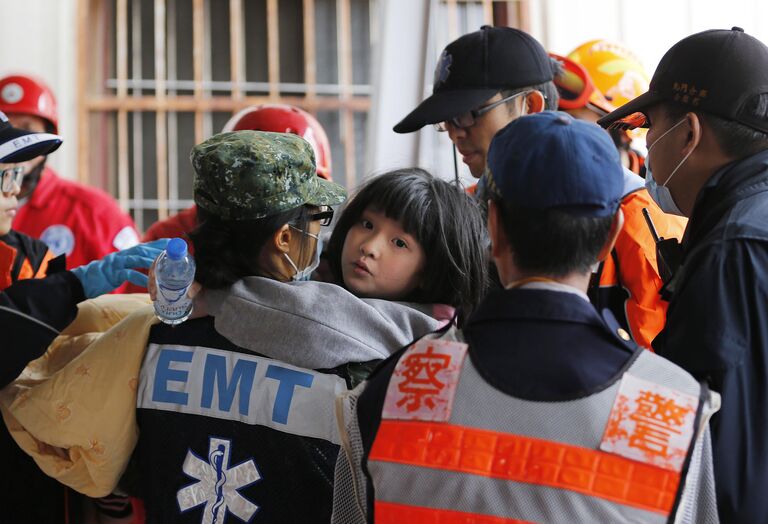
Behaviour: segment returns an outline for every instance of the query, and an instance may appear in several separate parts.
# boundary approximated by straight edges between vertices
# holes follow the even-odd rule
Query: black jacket
[[[78,303],[85,299],[82,285],[72,272],[62,271],[41,279],[31,279],[18,281],[0,293],[0,331],[3,335],[0,344],[0,385],[4,386],[16,378],[28,362],[41,356],[59,332],[75,319]],[[3,470],[13,474],[0,475],[0,522],[47,522],[52,523],[75,522],[83,520],[81,505],[74,501],[79,497],[55,480],[42,473],[34,461],[18,447],[11,437],[4,422],[0,426],[0,455],[3,459]],[[64,256],[60,260],[60,270],[64,268]],[[60,259],[54,259],[49,266],[49,272],[53,264]]]
[[[768,150],[758,154],[727,166],[715,174],[699,195],[683,240],[683,264],[670,285],[671,297],[665,328],[653,342],[654,349],[708,384],[722,395],[722,408],[711,420],[716,486],[721,522],[768,522],[768,426],[766,407],[768,403]]]
[[[63,271],[41,279],[31,279],[18,281],[0,293],[0,331],[3,335],[0,347],[0,387],[3,387],[16,378],[28,362],[41,356],[60,331],[73,321],[77,313],[77,304],[85,299],[83,288],[76,276],[69,271]]]
[[[335,434],[334,394],[328,395],[322,384],[338,383],[342,390],[351,385],[347,368],[317,372],[299,368],[255,354],[234,345],[215,331],[213,317],[202,317],[173,327],[162,324],[153,326],[150,331],[148,352],[143,361],[137,404],[137,418],[140,434],[129,472],[138,478],[139,486],[122,485],[145,500],[147,523],[223,521],[238,520],[260,522],[330,522],[335,464],[340,445],[321,435]],[[316,422],[325,429],[310,436]]]

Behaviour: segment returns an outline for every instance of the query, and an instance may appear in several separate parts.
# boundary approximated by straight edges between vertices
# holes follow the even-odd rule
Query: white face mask
[[[695,148],[690,151],[678,164],[664,183],[660,186],[656,183],[651,169],[650,154],[653,147],[664,137],[680,125],[685,122],[685,118],[683,118],[654,141],[648,148],[648,152],[646,156],[646,163],[645,186],[651,197],[665,213],[681,216],[685,216],[675,202],[667,185],[671,179],[692,153]]]
[[[294,227],[290,226],[306,235],[315,239],[316,241],[315,253],[313,259],[308,266],[301,270],[299,270],[296,264],[295,264],[287,253],[283,253],[289,263],[296,272],[292,277],[293,281],[309,281],[314,270],[320,265],[320,256],[322,251],[323,243],[322,238],[318,235],[313,234]]]

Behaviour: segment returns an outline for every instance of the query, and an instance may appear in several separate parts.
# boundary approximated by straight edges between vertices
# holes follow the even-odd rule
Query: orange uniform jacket
[[[657,267],[655,242],[642,214],[642,209],[647,208],[660,236],[664,238],[681,238],[687,223],[687,219],[663,213],[643,187],[636,188],[623,198],[621,206],[624,216],[624,224],[611,254],[601,265],[598,271],[597,285],[590,288],[590,298],[598,309],[609,308],[617,319],[631,334],[637,344],[650,349],[652,341],[664,326],[668,304],[659,294],[662,284]]]

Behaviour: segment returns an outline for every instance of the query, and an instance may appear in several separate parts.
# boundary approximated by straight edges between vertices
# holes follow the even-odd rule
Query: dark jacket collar
[[[605,321],[595,309],[593,305],[575,294],[548,290],[516,288],[516,289],[492,291],[483,301],[468,321],[468,327],[488,322],[494,322],[515,319],[536,320],[540,319],[605,326]]]
[[[694,246],[716,226],[721,219],[738,201],[755,192],[762,190],[768,190],[768,149],[747,158],[728,164],[715,173],[701,191],[694,206],[683,240],[684,249],[688,251]]]

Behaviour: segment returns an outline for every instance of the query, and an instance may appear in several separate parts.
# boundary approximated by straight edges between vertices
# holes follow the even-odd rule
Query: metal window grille
[[[334,179],[350,188],[354,187],[363,168],[367,114],[370,107],[370,57],[375,0],[78,0],[78,152],[80,181],[104,188],[116,196],[123,208],[131,211],[140,230],[192,204],[192,175],[188,157],[191,147],[219,130],[233,113],[253,104],[277,101],[296,105],[314,114],[325,128],[331,141]]]

